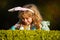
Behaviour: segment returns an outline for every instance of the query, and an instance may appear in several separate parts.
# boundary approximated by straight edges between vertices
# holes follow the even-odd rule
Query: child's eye
[[[28,10],[25,12],[30,12]]]
[[[24,19],[23,17],[22,19]]]
[[[27,17],[26,19],[28,19]]]

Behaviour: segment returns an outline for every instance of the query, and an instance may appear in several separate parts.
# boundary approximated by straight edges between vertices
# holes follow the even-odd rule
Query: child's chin
[[[24,23],[25,25],[29,25],[29,23]]]

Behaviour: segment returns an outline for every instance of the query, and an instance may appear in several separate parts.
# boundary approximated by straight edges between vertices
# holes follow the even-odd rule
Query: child
[[[41,24],[43,20],[41,15],[40,14],[40,13],[37,8],[36,5],[32,4],[28,4],[26,5],[22,6],[24,7],[17,7],[7,10],[11,12],[12,11],[19,11],[18,17],[19,19],[18,23],[17,23],[11,27],[11,30],[17,30],[15,29],[22,30],[34,30],[38,29],[41,30],[42,28],[42,24]],[[49,30],[49,29],[48,28],[48,30]]]

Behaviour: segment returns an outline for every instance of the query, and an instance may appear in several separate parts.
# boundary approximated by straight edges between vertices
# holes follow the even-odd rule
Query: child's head
[[[19,16],[18,14],[19,19],[23,20],[21,21],[23,22],[27,24],[32,24],[32,23],[36,25],[37,26],[39,26],[40,22],[41,24],[42,18],[39,11],[38,10],[36,6],[37,5],[31,4],[26,5],[22,6],[25,8],[28,8],[34,11],[34,13],[30,12],[32,11],[26,10],[28,11],[23,11],[19,12]],[[26,19],[27,19],[27,20],[26,21]],[[27,22],[28,23],[26,23],[26,22]]]
[[[28,25],[32,23],[32,19],[33,15],[32,17],[33,14],[32,13],[28,11],[23,11],[25,12],[21,12],[19,15],[19,17],[23,23],[23,24]]]

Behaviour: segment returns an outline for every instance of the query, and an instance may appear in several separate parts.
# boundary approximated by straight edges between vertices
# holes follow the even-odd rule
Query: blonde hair
[[[35,28],[40,29],[40,24],[42,20],[43,20],[41,15],[38,9],[37,10],[37,6],[33,4],[28,4],[23,6],[24,8],[28,8],[34,11],[34,13],[31,12],[27,13],[26,14],[27,11],[23,13],[24,12],[19,12],[19,15],[18,15],[21,20],[23,16],[24,18],[25,16],[25,15],[29,17],[32,17],[32,21],[33,19],[32,23],[37,27]]]

